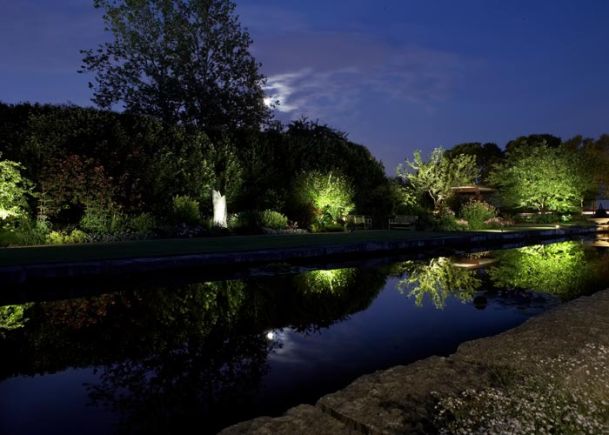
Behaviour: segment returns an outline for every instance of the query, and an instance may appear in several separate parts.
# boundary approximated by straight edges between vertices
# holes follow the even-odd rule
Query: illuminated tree
[[[225,140],[215,145],[211,146],[209,154],[213,172],[213,184],[212,194],[213,216],[213,224],[223,228],[227,228],[227,202],[234,198],[237,194],[242,182],[242,169],[234,148],[230,142]]]
[[[0,228],[7,226],[13,220],[27,216],[27,198],[31,193],[31,183],[22,176],[21,172],[24,168],[19,163],[8,160],[4,160],[0,162]]]
[[[517,208],[533,208],[543,213],[549,211],[562,212],[573,211],[580,206],[586,192],[590,187],[591,180],[577,154],[561,148],[553,148],[544,144],[528,148],[518,147],[508,154],[506,162],[496,167],[490,177],[491,183],[498,187],[502,201],[505,206]]]
[[[331,223],[336,223],[345,219],[348,214],[354,209],[353,196],[353,188],[349,180],[345,177],[339,174],[332,172],[323,173],[318,171],[313,171],[306,174],[297,184],[297,192],[304,204],[308,204],[312,206],[317,223],[323,225]]]
[[[474,182],[478,174],[475,155],[458,154],[449,159],[442,148],[434,148],[429,161],[424,162],[419,151],[414,152],[412,161],[406,160],[406,166],[400,164],[396,171],[398,176],[413,189],[420,196],[428,195],[432,199],[434,206],[434,210],[438,211],[442,209],[447,199],[451,197],[453,193],[451,188],[459,185],[470,184]]]

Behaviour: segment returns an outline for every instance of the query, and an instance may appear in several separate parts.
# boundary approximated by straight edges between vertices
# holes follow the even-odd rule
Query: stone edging
[[[323,397],[314,405],[301,405],[291,409],[280,418],[261,417],[231,426],[221,431],[220,435],[253,434],[288,434],[292,435],[315,433],[350,434],[381,434],[428,433],[435,430],[430,424],[434,411],[434,394],[444,396],[458,393],[470,388],[484,388],[493,384],[492,373],[498,369],[516,369],[533,374],[543,372],[541,361],[551,358],[567,358],[582,354],[587,345],[609,346],[609,288],[590,296],[581,297],[528,320],[520,326],[495,336],[466,342],[459,346],[456,353],[448,357],[431,357],[406,366],[399,366],[360,377],[344,389]]]

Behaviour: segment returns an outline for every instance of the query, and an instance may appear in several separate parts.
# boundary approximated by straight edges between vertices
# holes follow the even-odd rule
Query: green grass
[[[238,236],[187,239],[169,239],[74,245],[52,245],[25,247],[0,248],[0,266],[8,266],[30,264],[74,262],[92,260],[169,256],[208,253],[214,253],[274,249],[352,244],[366,242],[432,238],[463,235],[465,232],[442,232],[392,231],[356,231],[352,233],[338,233]],[[503,229],[503,232],[552,229],[555,225],[531,225],[529,226],[517,226]],[[560,225],[564,229],[570,225]]]
[[[463,233],[397,231],[357,231],[352,233],[336,233],[314,234],[235,236],[191,239],[169,239],[74,245],[47,245],[43,246],[0,248],[0,266],[112,259],[182,255],[203,253],[230,252],[273,249],[351,244],[362,242],[423,238],[434,238]]]

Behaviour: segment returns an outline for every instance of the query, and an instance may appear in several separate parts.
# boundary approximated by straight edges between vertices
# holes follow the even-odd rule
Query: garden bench
[[[415,230],[415,225],[418,219],[418,216],[406,215],[397,215],[391,218],[390,218],[388,222],[388,227],[390,231],[393,228],[400,229]]]
[[[362,226],[364,230],[365,229],[368,229],[372,224],[372,218],[368,216],[362,215],[348,215],[347,218],[347,224],[353,228],[354,229],[358,226]]]

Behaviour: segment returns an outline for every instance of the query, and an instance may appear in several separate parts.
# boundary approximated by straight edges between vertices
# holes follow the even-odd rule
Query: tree
[[[103,19],[114,40],[101,44],[97,50],[83,50],[84,57],[81,72],[95,72],[95,83],[89,83],[94,92],[93,101],[101,107],[108,109],[121,102],[128,111],[156,116],[169,124],[182,123],[199,127],[214,138],[236,127],[256,127],[269,118],[269,110],[264,103],[264,77],[259,71],[259,65],[248,51],[252,41],[247,31],[241,28],[235,13],[235,3],[231,0],[94,0],[94,6],[104,11]]]
[[[232,144],[225,140],[216,145],[212,146],[210,152],[210,160],[212,164],[214,176],[212,186],[213,224],[223,228],[227,228],[227,200],[231,200],[236,196],[242,181],[241,175],[242,170],[234,148]]]
[[[557,137],[550,134],[530,134],[532,135],[518,137],[518,138],[511,141],[506,144],[506,152],[509,153],[516,151],[518,149],[529,149],[540,146],[546,146],[552,148],[557,148],[561,145],[562,141],[560,137]]]
[[[532,208],[544,213],[549,211],[558,212],[566,212],[575,210],[580,206],[586,192],[590,187],[591,180],[577,154],[561,148],[553,148],[542,144],[534,147],[520,148],[514,149],[508,153],[506,162],[496,167],[490,177],[491,183],[498,187],[503,202],[505,206],[517,208]]]
[[[303,204],[312,206],[314,217],[319,225],[335,224],[344,219],[354,209],[353,198],[353,188],[350,180],[341,174],[331,172],[323,173],[319,171],[313,171],[304,174],[296,185],[297,193]]]
[[[0,228],[9,224],[11,220],[18,219],[27,216],[27,210],[28,206],[27,199],[28,195],[31,195],[31,183],[20,174],[23,168],[19,163],[8,160],[0,161]]]
[[[435,211],[440,211],[444,205],[445,201],[452,196],[452,187],[472,183],[477,177],[476,157],[472,155],[461,154],[449,159],[442,148],[435,148],[428,162],[424,162],[418,150],[414,152],[413,161],[405,160],[407,168],[400,164],[397,169],[397,175],[413,189],[419,196],[427,195],[432,199]]]
[[[499,163],[503,160],[503,153],[499,147],[494,143],[486,143],[482,144],[478,142],[471,143],[465,143],[456,145],[446,151],[445,154],[447,158],[452,159],[462,154],[471,155],[475,156],[479,172],[479,178],[481,183],[487,183],[489,174],[493,166]]]

